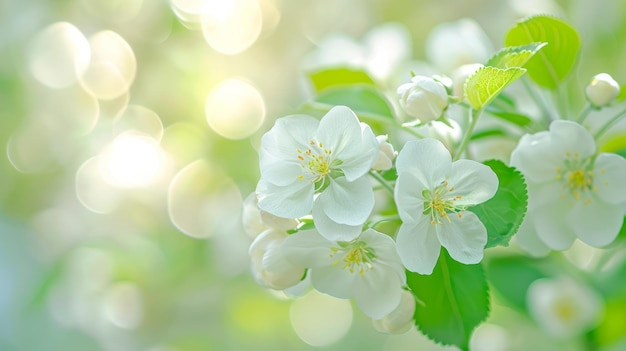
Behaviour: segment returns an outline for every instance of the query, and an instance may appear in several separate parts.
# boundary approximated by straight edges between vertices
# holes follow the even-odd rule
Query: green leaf
[[[581,45],[581,41],[578,33],[572,26],[560,19],[550,16],[540,15],[526,18],[517,23],[517,25],[509,30],[505,38],[505,46],[512,46],[526,45],[538,42],[548,42],[547,46],[529,60],[525,66],[528,70],[530,77],[539,85],[551,89],[556,89],[561,81],[563,81],[572,70],[576,62]]]
[[[488,201],[468,209],[477,215],[487,229],[488,239],[486,248],[492,247],[498,245],[507,246],[512,236],[516,233],[524,218],[527,208],[527,193],[525,181],[523,175],[513,167],[508,167],[502,162],[498,160],[490,160],[483,163],[492,169],[497,175],[499,182],[498,188],[496,194]]]
[[[508,135],[506,132],[501,129],[494,128],[492,129],[488,129],[476,132],[471,135],[470,140],[474,141],[490,137],[499,136],[504,136]]]
[[[361,70],[344,67],[340,67],[336,68],[324,69],[309,73],[308,75],[316,92],[319,92],[331,87],[359,84],[373,85],[375,84],[371,77],[365,72]]]
[[[333,106],[338,105],[344,105],[349,107],[358,114],[372,115],[376,117],[393,118],[393,113],[391,107],[385,97],[377,90],[371,86],[363,85],[351,85],[353,86],[337,87],[327,89],[320,93],[315,99],[315,101]]]
[[[485,65],[503,69],[514,67],[523,67],[534,54],[544,47],[548,43],[542,42],[538,43],[533,43],[526,45],[507,47],[502,49],[489,59]]]
[[[620,87],[620,91],[618,95],[615,100],[615,102],[618,102],[626,100],[626,85],[621,85]]]
[[[466,265],[453,260],[443,247],[439,259],[431,275],[422,275],[407,271],[407,283],[417,300],[414,318],[417,326],[423,333],[436,342],[448,345],[456,345],[464,350],[468,350],[468,343],[472,332],[476,326],[486,319],[489,313],[489,290],[482,265]]]
[[[519,126],[524,127],[532,123],[534,121],[527,116],[516,112],[511,112],[499,109],[492,105],[488,105],[485,111],[494,116]]]
[[[527,292],[529,285],[537,279],[547,277],[547,275],[534,264],[534,260],[524,257],[503,257],[499,258],[492,258],[486,262],[486,270],[488,278],[497,295],[513,307],[521,311],[527,311],[526,300]]]
[[[522,76],[527,71],[524,68],[514,67],[506,69],[502,69],[494,67],[486,66],[478,70],[466,80],[464,88],[466,98],[472,107],[477,110],[481,109],[490,103],[501,91],[518,78]]]

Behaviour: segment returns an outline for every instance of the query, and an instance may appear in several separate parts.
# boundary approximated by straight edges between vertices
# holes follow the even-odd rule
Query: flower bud
[[[608,73],[601,73],[594,76],[585,88],[585,94],[588,101],[595,107],[603,107],[611,103],[618,95],[620,91],[620,86]]]
[[[294,228],[298,225],[298,220],[285,218],[275,216],[259,208],[256,193],[252,193],[243,202],[242,218],[244,230],[252,238],[254,238],[262,232],[271,228],[286,230]]]
[[[448,97],[447,92],[443,84],[431,78],[423,76],[416,76],[412,78],[412,82],[403,84],[397,89],[400,101],[400,105],[407,114],[418,119],[424,123],[434,120],[440,117],[448,105]]]
[[[256,282],[262,287],[281,290],[291,287],[299,283],[304,275],[305,268],[293,264],[286,260],[279,247],[287,236],[284,232],[274,229],[269,229],[258,235],[250,246],[249,250],[249,254],[251,258],[251,271]]]
[[[402,293],[399,305],[391,312],[381,319],[372,321],[375,329],[380,332],[385,333],[401,334],[409,330],[414,324],[413,320],[416,304],[414,296],[409,291],[403,290]]]
[[[478,63],[472,64],[466,64],[461,66],[454,70],[452,74],[452,82],[453,80],[452,92],[453,96],[460,98],[464,98],[464,87],[466,79],[484,66]]]
[[[388,170],[392,167],[392,163],[393,159],[397,156],[397,152],[394,150],[393,146],[387,141],[388,137],[387,135],[380,135],[376,137],[379,144],[379,156],[378,158],[372,167],[373,170]]]

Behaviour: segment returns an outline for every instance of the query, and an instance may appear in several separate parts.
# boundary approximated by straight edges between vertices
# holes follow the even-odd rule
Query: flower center
[[[332,151],[328,148],[324,148],[323,143],[312,140],[309,142],[310,148],[305,150],[297,149],[297,158],[304,173],[297,176],[299,180],[309,179],[311,183],[316,184],[315,189],[319,191],[323,190],[328,184],[325,179],[328,177],[335,177],[342,174],[341,170],[334,169],[341,164],[341,160],[335,160],[331,157]]]
[[[563,167],[557,167],[556,170],[557,175],[556,178],[561,181],[561,189],[564,191],[569,191],[577,201],[584,197],[586,205],[592,200],[587,196],[589,191],[594,191],[597,189],[594,185],[594,177],[592,159],[588,158],[581,159],[578,153],[571,153],[567,152]],[[561,198],[563,198],[564,194],[561,194]]]
[[[462,216],[461,212],[464,208],[455,205],[454,202],[462,197],[459,195],[453,197],[450,193],[455,189],[452,187],[448,187],[448,181],[444,181],[432,191],[424,189],[422,193],[424,200],[425,198],[423,215],[430,215],[432,225],[439,224],[443,224],[442,219],[444,219],[450,222],[450,218],[448,217],[448,213],[455,213],[460,219]]]
[[[342,269],[347,269],[351,273],[358,272],[360,276],[362,276],[373,268],[373,262],[376,257],[374,249],[370,247],[363,241],[353,241],[351,242],[338,242],[339,247],[331,247],[330,257],[334,259],[333,265],[336,266],[343,262]],[[335,256],[339,254],[340,252],[345,254],[342,259],[340,258],[335,259]]]

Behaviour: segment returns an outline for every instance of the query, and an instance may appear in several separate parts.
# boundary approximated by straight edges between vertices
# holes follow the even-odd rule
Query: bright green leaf
[[[527,292],[529,285],[537,279],[548,276],[534,264],[534,260],[524,257],[503,257],[501,258],[492,258],[485,264],[488,279],[497,295],[513,307],[521,311],[527,311],[526,300]]]
[[[312,72],[308,75],[316,92],[318,92],[332,87],[356,84],[374,85],[374,82],[370,76],[365,72],[361,70],[344,67],[339,67],[337,68],[323,69],[318,71]]]
[[[550,16],[540,15],[526,18],[518,22],[516,26],[510,29],[505,38],[505,46],[517,46],[540,42],[548,42],[547,46],[529,60],[525,66],[528,70],[531,78],[539,85],[551,89],[556,89],[558,85],[572,70],[576,62],[581,45],[581,41],[578,32],[571,26],[562,20]]]
[[[468,350],[468,343],[472,332],[476,326],[486,319],[489,313],[489,290],[482,265],[466,265],[453,260],[444,248],[442,248],[440,257],[431,275],[422,275],[407,271],[407,283],[417,300],[416,308],[414,316],[417,327],[426,335],[436,342],[448,345],[456,345],[464,350]]]
[[[362,114],[371,115],[388,118],[393,118],[393,113],[391,107],[385,97],[373,87],[365,85],[351,85],[353,86],[336,87],[327,89],[320,93],[314,100],[318,102],[330,105],[344,105],[349,107],[358,114]]]
[[[548,43],[543,42],[539,43],[533,43],[526,45],[507,47],[502,49],[489,59],[485,65],[503,69],[514,67],[523,67],[530,58],[537,52],[544,47]]]
[[[466,80],[464,89],[467,100],[474,109],[478,110],[489,104],[493,99],[497,97],[500,92],[515,80],[523,75],[526,71],[524,68],[514,67],[506,69],[502,69],[494,67],[486,66],[478,70]]]
[[[473,141],[491,137],[500,137],[508,135],[506,132],[501,129],[493,128],[495,129],[489,129],[476,132],[474,132],[471,136],[470,140],[472,140]]]
[[[512,167],[507,167],[503,162],[496,160],[490,160],[485,162],[497,175],[499,182],[498,188],[496,194],[491,199],[484,203],[469,208],[469,210],[476,214],[485,226],[487,230],[488,238],[486,248],[492,247],[497,245],[508,246],[509,241],[519,228],[525,215],[527,207],[527,193],[525,181],[521,173]]]
[[[615,100],[617,102],[623,101],[626,100],[626,85],[621,85],[620,87],[620,91],[618,95]]]
[[[502,110],[497,108],[492,105],[488,105],[485,111],[494,116],[521,127],[527,126],[533,122],[533,120],[527,116],[516,112],[511,112]]]

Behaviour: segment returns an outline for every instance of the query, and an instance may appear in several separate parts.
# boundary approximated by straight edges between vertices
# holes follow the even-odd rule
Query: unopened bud
[[[378,158],[372,167],[373,170],[388,170],[392,167],[393,163],[393,159],[397,156],[397,152],[394,150],[393,146],[387,141],[389,136],[385,135],[381,135],[376,137],[379,144],[379,156]]]
[[[603,107],[613,102],[620,92],[620,86],[608,73],[601,73],[594,76],[585,88],[585,94],[588,101],[595,107]]]
[[[416,76],[412,78],[412,82],[401,85],[397,90],[399,97],[400,105],[407,114],[418,119],[422,122],[425,123],[439,118],[448,105],[448,95],[445,86],[440,82],[425,76]]]
[[[415,297],[408,291],[404,290],[402,293],[401,299],[399,305],[391,312],[380,320],[373,320],[373,324],[375,329],[380,332],[385,333],[401,334],[409,330],[414,324],[413,318],[416,305]]]

